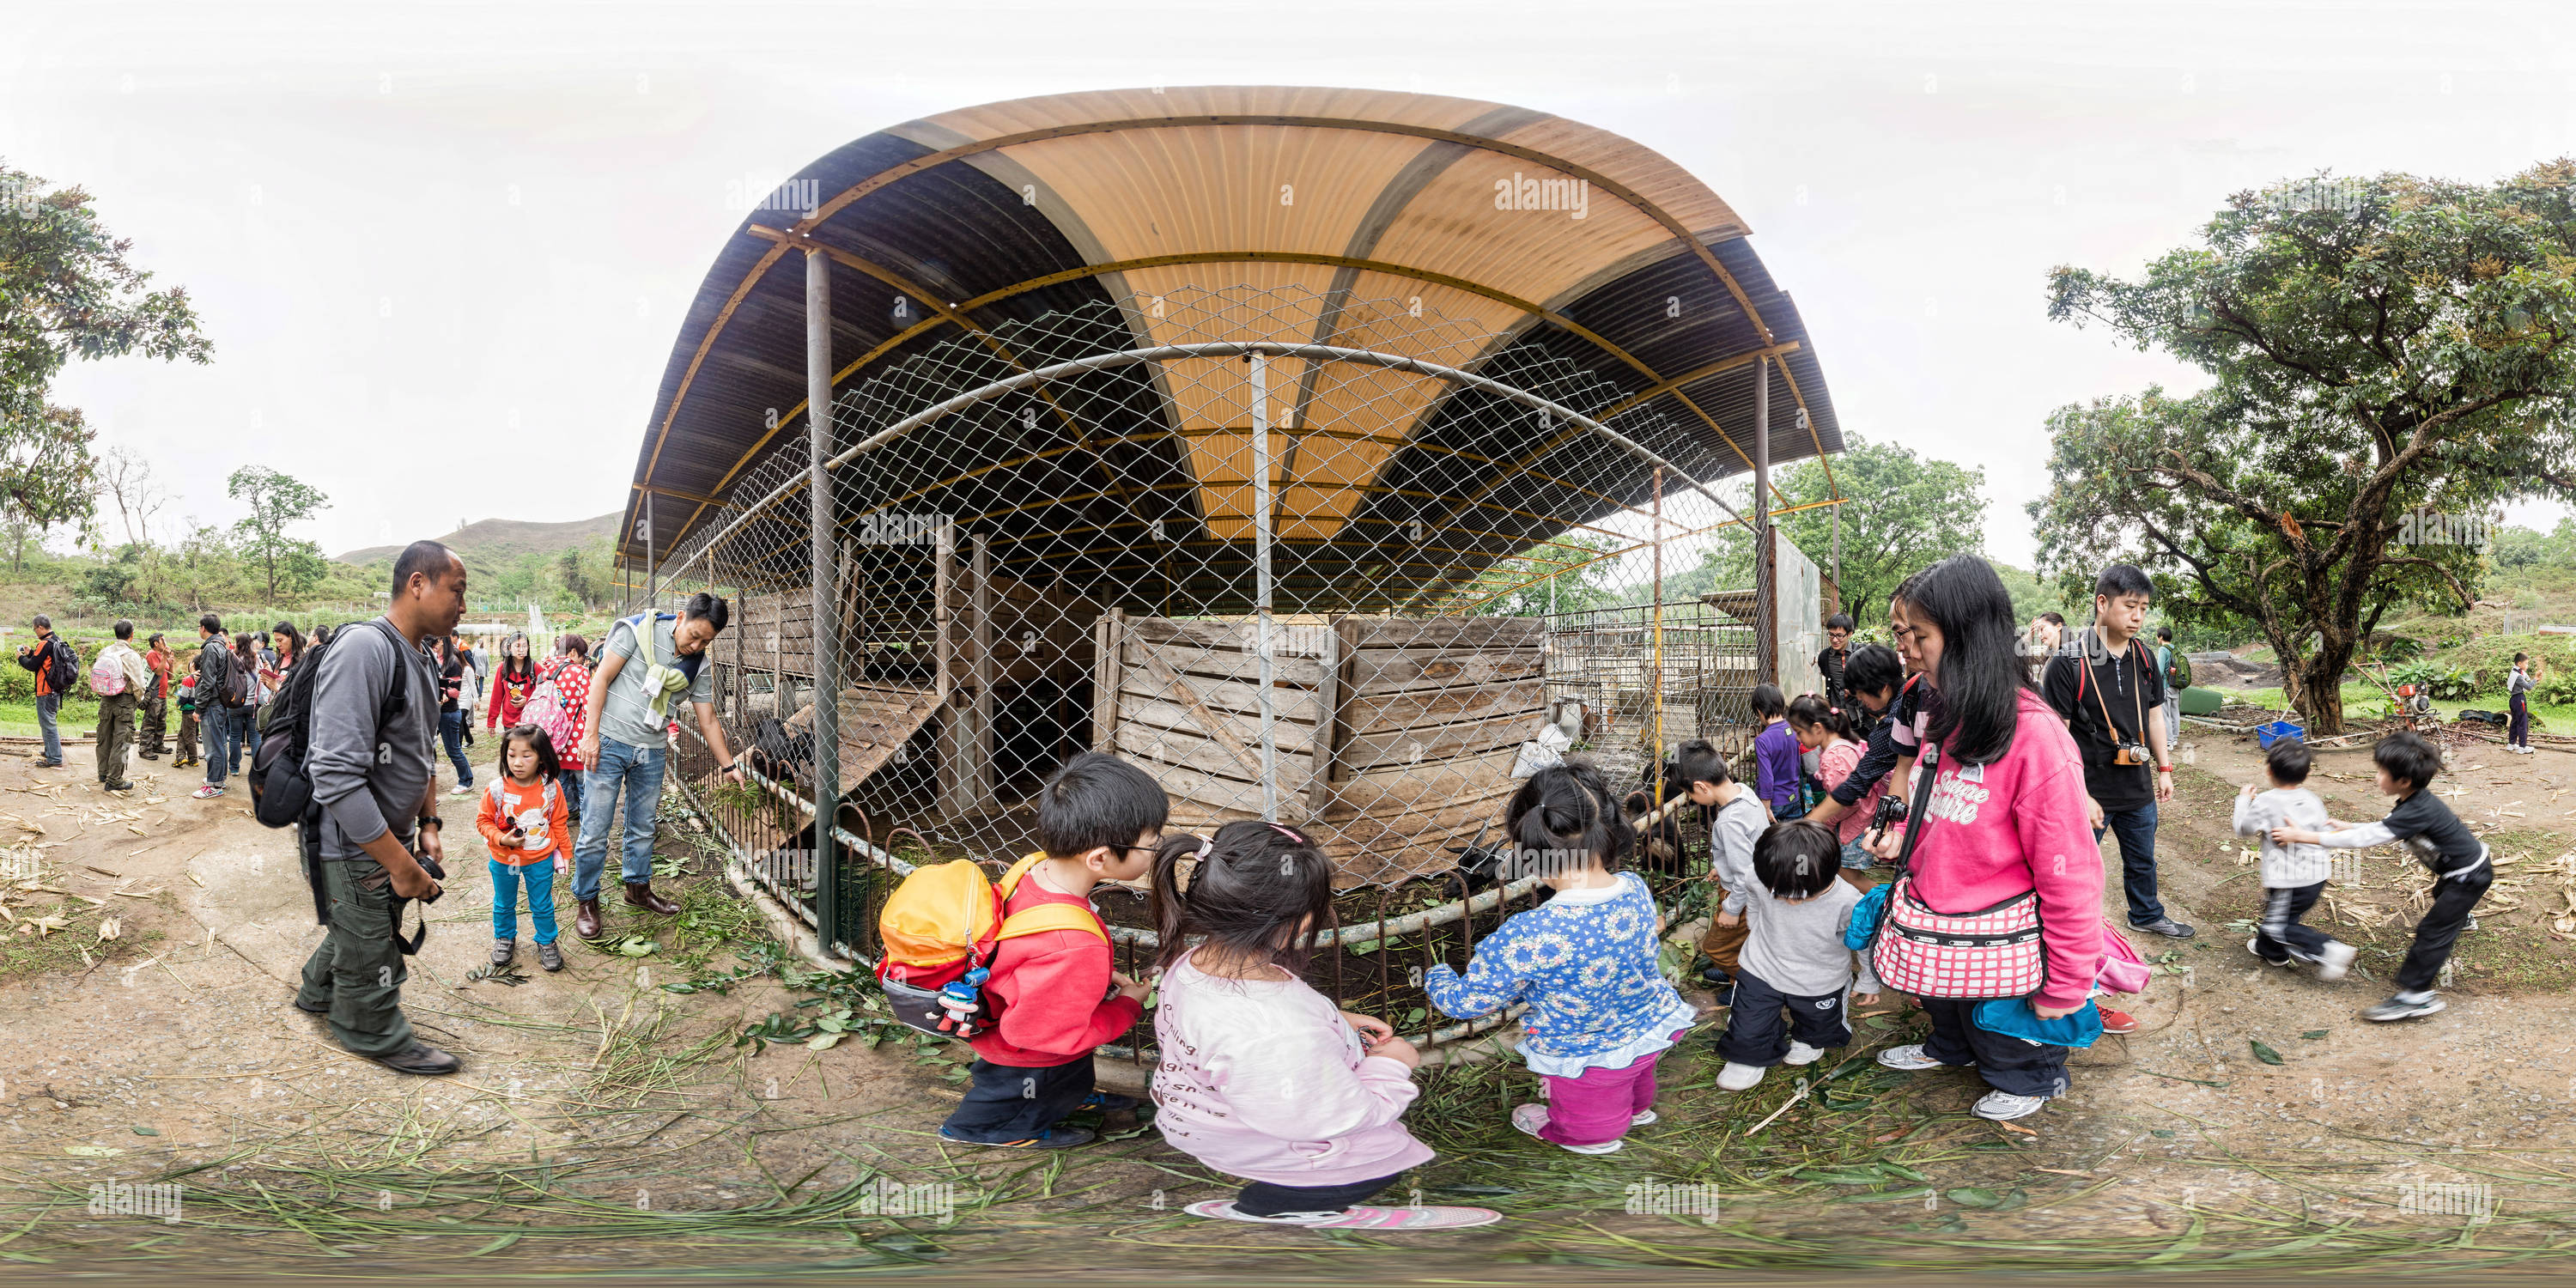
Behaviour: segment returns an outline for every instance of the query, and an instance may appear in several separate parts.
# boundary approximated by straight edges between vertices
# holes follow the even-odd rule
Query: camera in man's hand
[[[435,859],[425,854],[415,854],[415,859],[432,880],[433,884],[429,893],[418,901],[425,904],[436,902],[443,894],[443,887],[447,874],[442,865]]]

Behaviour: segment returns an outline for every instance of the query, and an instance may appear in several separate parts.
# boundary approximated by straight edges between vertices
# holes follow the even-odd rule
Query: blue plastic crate
[[[2276,721],[2255,727],[2254,731],[2260,747],[2267,750],[2277,740],[2283,737],[2304,737],[2304,726],[2288,721]]]

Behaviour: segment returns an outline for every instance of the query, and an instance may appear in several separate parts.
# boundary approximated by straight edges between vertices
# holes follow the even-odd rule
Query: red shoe
[[[2123,1035],[2134,1033],[2139,1025],[2133,1016],[2097,1004],[2097,1009],[2101,1018],[2104,1034]]]

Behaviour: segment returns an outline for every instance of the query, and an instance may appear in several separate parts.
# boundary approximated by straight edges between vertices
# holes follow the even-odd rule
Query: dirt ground
[[[2576,1018],[2565,990],[2564,900],[2576,753],[2465,752],[2442,782],[2462,815],[2491,826],[2505,879],[2464,944],[2446,1012],[2396,1027],[2363,1024],[2406,940],[2404,866],[2373,856],[2334,907],[2370,976],[2333,984],[2255,963],[2243,943],[2259,891],[2226,820],[2231,796],[2259,764],[2251,739],[2199,730],[2160,844],[2164,900],[2200,937],[2139,943],[2166,971],[2131,1005],[2142,1031],[2078,1053],[2074,1091],[2037,1117],[2002,1127],[1964,1113],[1981,1088],[1967,1073],[1893,1074],[1867,1058],[1918,1023],[1891,1007],[1800,1086],[1786,1069],[1740,1096],[1717,1092],[1705,1028],[1665,1061],[1660,1121],[1617,1156],[1577,1158],[1512,1133],[1501,1115],[1534,1084],[1508,1059],[1429,1074],[1408,1123],[1443,1155],[1405,1184],[1427,1202],[1485,1202],[1508,1219],[1463,1235],[1362,1237],[1206,1223],[1178,1210],[1228,1187],[1122,1114],[1103,1122],[1107,1140],[1068,1155],[955,1150],[935,1140],[964,1053],[905,1041],[735,1044],[746,1027],[778,1012],[799,1023],[828,1012],[812,979],[756,948],[702,838],[676,820],[662,828],[665,861],[690,866],[682,919],[610,911],[611,940],[642,933],[659,947],[642,958],[575,944],[563,893],[568,970],[545,975],[522,939],[519,982],[470,978],[489,951],[488,900],[468,799],[442,798],[460,864],[404,997],[424,1037],[465,1057],[461,1076],[408,1080],[337,1051],[322,1024],[289,1005],[298,967],[320,938],[286,835],[256,825],[242,790],[210,803],[187,797],[199,774],[142,762],[129,800],[98,792],[85,748],[61,771],[0,756],[0,827],[23,834],[4,877],[12,926],[55,916],[61,929],[0,936],[1,1255],[14,1277],[277,1273],[495,1279],[688,1268],[703,1276],[849,1272],[1188,1277],[1522,1280],[1575,1264],[1597,1279],[1669,1279],[1673,1268],[1834,1276],[1944,1270],[2548,1270],[2575,1245]],[[2315,782],[2340,819],[2376,818],[2366,750],[2325,751]],[[682,953],[714,924],[770,975],[686,993],[664,987],[733,970],[736,958]],[[117,1211],[113,1185],[177,1184],[180,1220]],[[1103,1066],[1104,1083],[1135,1088],[1142,1069]]]

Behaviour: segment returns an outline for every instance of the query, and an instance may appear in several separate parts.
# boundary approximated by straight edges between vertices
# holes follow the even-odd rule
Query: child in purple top
[[[1763,801],[1774,819],[1794,817],[1802,774],[1802,748],[1785,720],[1787,705],[1780,687],[1768,683],[1755,686],[1750,695],[1750,707],[1765,726],[1754,739],[1756,796]]]

